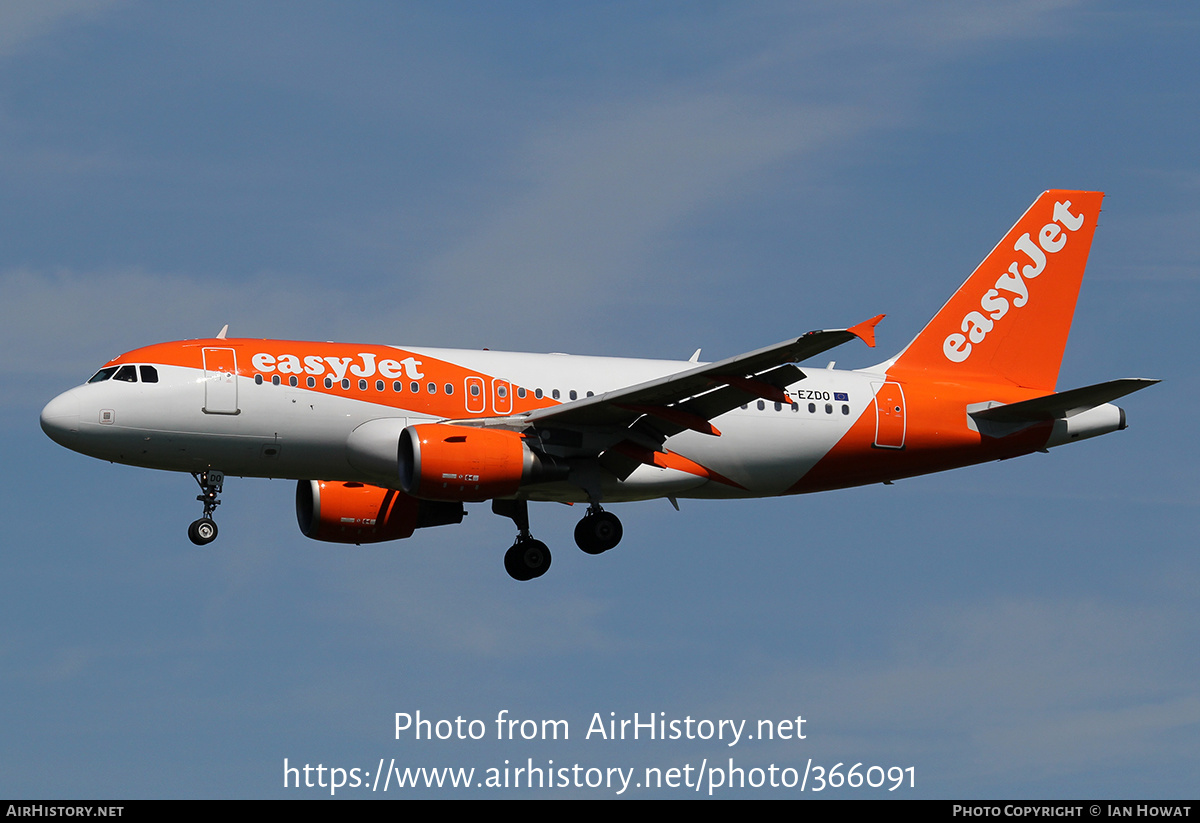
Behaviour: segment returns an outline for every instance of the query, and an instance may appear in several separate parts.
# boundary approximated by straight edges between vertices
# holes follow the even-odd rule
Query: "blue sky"
[[[1195,410],[1200,62],[1195,53],[1200,17],[1190,5],[1046,2],[923,4],[206,3],[66,2],[9,2],[0,9],[0,326],[3,550],[0,554],[0,795],[36,797],[306,797],[329,792],[283,789],[283,761],[373,770],[381,757],[414,766],[574,765],[666,768],[734,757],[738,766],[857,763],[914,767],[918,797],[1192,797],[1200,780],[1200,697]],[[883,312],[878,353],[850,345],[833,353],[842,367],[867,366],[904,346],[1043,189],[1094,188],[1107,193],[1062,370],[1060,389],[1126,376],[1162,377],[1162,384],[1125,400],[1129,430],[1041,455],[876,487],[777,500],[616,506],[626,528],[620,549],[592,559],[571,545],[577,509],[532,506],[534,533],[558,550],[552,572],[532,585],[510,582],[500,566],[512,525],[476,505],[462,526],[421,531],[408,541],[358,549],[309,542],[295,528],[292,482],[230,479],[219,514],[221,539],[200,551],[184,535],[199,511],[192,478],[102,463],[58,448],[37,429],[40,406],[118,353],[156,341],[211,335],[228,322],[231,335],[642,356],[719,359],[816,328],[841,327]],[[595,712],[756,721],[805,716],[807,739],[789,743],[583,740]],[[393,714],[420,710],[425,717],[568,719],[566,742],[394,740]],[[610,790],[554,789],[544,796],[611,796]]]

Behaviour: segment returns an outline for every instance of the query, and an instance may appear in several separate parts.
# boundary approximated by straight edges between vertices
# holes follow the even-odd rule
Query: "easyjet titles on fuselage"
[[[317,376],[325,374],[327,365],[334,380],[343,380],[348,372],[356,377],[369,378],[377,373],[388,379],[399,379],[407,375],[407,379],[421,379],[426,375],[419,369],[423,362],[410,356],[401,360],[387,359],[376,361],[377,354],[369,352],[361,352],[356,355],[362,361],[361,365],[355,362],[354,358],[313,355],[300,356],[292,354],[273,355],[268,353],[258,353],[252,356],[251,363],[257,371],[268,374],[277,371],[282,374],[306,374]]]

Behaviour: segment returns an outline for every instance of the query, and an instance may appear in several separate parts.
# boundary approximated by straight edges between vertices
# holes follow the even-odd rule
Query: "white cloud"
[[[419,281],[430,284],[408,316],[415,322],[434,306],[462,329],[496,328],[500,317],[509,319],[508,337],[527,347],[546,337],[577,337],[591,322],[600,325],[614,313],[653,315],[655,304],[690,286],[684,273],[664,264],[664,255],[693,221],[779,186],[771,171],[788,162],[787,185],[805,184],[805,157],[815,171],[864,134],[918,117],[921,87],[965,50],[1004,39],[1044,35],[1047,27],[1038,23],[1065,4],[1058,2],[1029,2],[999,13],[984,5],[892,10],[871,4],[848,16],[840,4],[835,15],[809,12],[752,18],[742,51],[725,60],[713,59],[683,78],[641,83],[635,96],[596,98],[584,89],[573,106],[543,112],[509,163],[507,178],[521,181],[499,200],[494,189],[470,205],[475,218],[463,234],[421,271]],[[836,58],[838,73],[827,72],[827,62]]]
[[[189,276],[157,274],[134,269],[88,272],[61,270],[51,273],[18,268],[0,274],[0,292],[5,298],[0,321],[0,371],[9,386],[0,405],[9,406],[44,402],[55,392],[84,381],[100,364],[128,350],[158,342],[215,335],[225,323],[230,324],[230,336],[287,336],[287,330],[306,329],[312,337],[327,338],[330,326],[344,332],[347,321],[356,316],[356,300],[336,290],[296,284],[284,277],[264,275],[240,284]]]
[[[857,129],[856,112],[838,107],[796,107],[765,100],[703,94],[673,99],[644,100],[592,107],[560,123],[545,125],[516,162],[529,181],[526,190],[483,219],[460,244],[430,263],[423,279],[432,284],[421,304],[440,306],[464,328],[494,327],[497,316],[535,319],[540,333],[561,333],[579,325],[581,316],[598,319],[653,290],[649,265],[657,248],[681,221],[719,201],[737,197],[747,178],[796,153],[824,145]]]
[[[975,774],[976,789],[986,791],[989,780],[1026,780],[1047,774],[1081,774],[1103,765],[1128,763],[1131,756],[1152,757],[1164,763],[1189,754],[1186,731],[1200,722],[1200,698],[1192,656],[1194,620],[1184,620],[1171,603],[1120,605],[1089,600],[1015,599],[928,610],[895,631],[891,648],[873,663],[853,658],[820,670],[810,665],[765,679],[759,699],[768,706],[800,700],[812,722],[815,742],[826,756],[867,757],[900,746],[893,754],[915,756],[926,739],[937,740],[944,786],[959,773]],[[1163,667],[1162,660],[1178,660],[1178,665]]]
[[[115,5],[114,0],[8,0],[0,6],[0,55],[8,55],[16,52],[31,41],[47,34],[70,21],[90,16]]]

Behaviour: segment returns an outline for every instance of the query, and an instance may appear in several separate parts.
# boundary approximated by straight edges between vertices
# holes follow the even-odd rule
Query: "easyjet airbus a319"
[[[876,483],[1021,455],[1125,428],[1125,413],[1111,402],[1157,381],[1126,378],[1056,393],[1057,377],[1103,196],[1100,192],[1048,191],[1039,198],[905,350],[874,367],[850,371],[795,365],[856,338],[873,347],[876,317],[846,329],[824,330],[716,362],[651,360],[270,340],[213,338],[159,344],[129,352],[105,364],[87,383],[55,397],[41,412],[41,427],[56,443],[103,460],[193,474],[200,486],[203,515],[188,528],[193,543],[209,544],[218,534],[213,517],[225,475],[297,479],[296,511],[302,533],[318,540],[358,544],[410,537],[415,529],[461,522],[465,503],[491,500],[493,512],[513,519],[519,534],[503,560],[509,575],[523,581],[543,575],[552,553],[530,533],[527,505],[530,500],[588,504],[574,539],[590,555],[612,550],[623,536],[621,523],[605,504],[659,498],[734,498],[789,495]]]

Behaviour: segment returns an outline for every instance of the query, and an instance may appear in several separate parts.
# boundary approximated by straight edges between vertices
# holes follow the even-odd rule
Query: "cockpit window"
[[[126,382],[137,382],[136,366],[131,365],[125,365],[120,367],[119,371],[114,375],[113,379]]]
[[[95,383],[102,382],[111,378],[113,374],[117,371],[118,367],[108,367],[100,370],[88,380],[88,383]]]
[[[141,365],[139,368],[141,383],[158,383],[158,374],[156,369],[154,366],[146,365]]]

